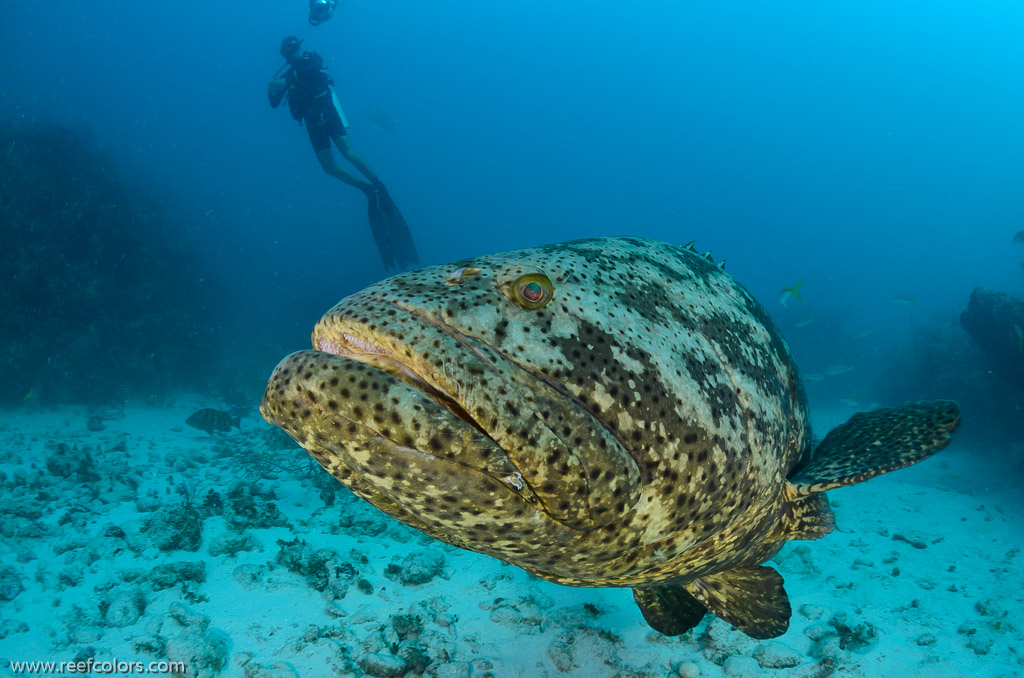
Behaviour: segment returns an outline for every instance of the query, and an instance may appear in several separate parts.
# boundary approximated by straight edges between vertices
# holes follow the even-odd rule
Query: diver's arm
[[[293,72],[290,70],[281,77],[272,79],[268,84],[268,100],[272,108],[276,108],[279,106],[287,92]]]

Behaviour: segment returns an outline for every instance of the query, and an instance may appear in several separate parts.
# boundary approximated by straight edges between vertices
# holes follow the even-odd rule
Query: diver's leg
[[[354,150],[348,138],[347,134],[342,134],[334,137],[335,143],[344,158],[349,162],[364,176],[372,183],[379,183],[379,179],[367,162],[361,155]]]
[[[321,149],[316,151],[316,156],[325,173],[345,183],[364,191],[365,182],[350,172],[338,166],[331,148]]]
[[[317,115],[309,115],[305,121],[308,134],[312,147],[324,172],[333,177],[349,185],[359,188],[365,192],[369,191],[369,185],[350,172],[339,167],[337,163],[331,148],[332,125],[341,124],[336,120],[337,115],[332,108]]]

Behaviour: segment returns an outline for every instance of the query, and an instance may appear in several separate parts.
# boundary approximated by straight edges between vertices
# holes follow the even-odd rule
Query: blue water
[[[87,127],[139,181],[158,188],[181,233],[230,286],[223,304],[224,333],[304,345],[310,324],[335,300],[383,276],[366,223],[362,195],[321,173],[302,128],[266,103],[265,84],[280,65],[279,39],[293,33],[325,57],[351,122],[350,138],[387,183],[410,224],[425,264],[577,237],[631,233],[710,248],[785,324],[810,315],[774,303],[779,290],[805,277],[805,299],[858,332],[864,324],[883,334],[935,312],[960,309],[976,283],[1019,293],[1024,285],[1009,239],[1020,228],[1024,95],[1024,10],[1017,3],[730,3],[705,6],[669,2],[617,3],[342,2],[334,19],[316,28],[307,25],[303,2],[210,3],[185,0],[177,3],[4,3],[0,106],[5,114]],[[397,121],[397,131],[382,129],[366,113],[373,106]],[[895,294],[915,297],[913,309],[890,303]]]
[[[349,138],[382,178],[407,219],[424,265],[576,238],[627,234],[685,243],[710,251],[764,304],[785,334],[805,375],[812,405],[831,426],[857,411],[912,397],[963,399],[967,434],[994,425],[1020,432],[1024,396],[987,368],[956,322],[976,284],[1024,298],[1024,248],[1010,241],[1024,226],[1024,5],[1016,2],[602,2],[341,0],[335,18],[314,29],[302,1],[142,3],[65,0],[59,3],[3,2],[0,6],[0,123],[59,125],[84,132],[113,161],[118,179],[160,202],[168,232],[134,234],[145,244],[190,252],[199,262],[164,282],[166,297],[180,292],[202,308],[203,327],[186,338],[198,367],[184,383],[111,384],[100,400],[115,405],[111,392],[139,397],[173,386],[187,386],[199,406],[232,404],[230,395],[254,401],[277,359],[308,344],[313,323],[336,301],[386,276],[367,224],[365,197],[321,172],[302,127],[267,103],[266,84],[282,64],[278,43],[292,33],[324,57],[350,122]],[[124,317],[119,339],[95,336],[86,310],[72,321],[54,317],[44,282],[63,265],[51,251],[23,251],[17,271],[0,271],[3,281],[40,273],[39,299],[15,300],[20,314],[64,331],[39,350],[15,351],[34,323],[8,327],[1,319],[0,401],[41,416],[37,405],[61,406],[54,384],[99,361],[65,337],[89,338],[82,346],[100,347],[121,339],[157,354],[186,336],[169,324],[165,336],[133,336],[133,317]],[[1000,599],[1005,584],[984,575],[1013,560],[1012,542],[976,546],[974,535],[994,518],[975,512],[969,450],[956,466],[927,471],[943,492],[958,493],[955,521],[969,531],[948,542],[934,595],[913,589],[889,607],[917,600],[958,602],[970,610],[951,565],[963,550],[978,546],[970,569],[981,573],[978,596]],[[44,474],[32,453],[21,458],[22,439],[76,442],[86,417],[55,411],[64,424],[30,423],[6,431],[2,463]],[[846,505],[855,543],[835,542],[842,573],[862,534],[889,539],[877,500],[865,514],[853,500]],[[142,439],[163,458],[192,432],[177,425],[194,403],[177,402]],[[181,483],[205,463],[230,465],[207,438],[190,437],[200,459],[187,472],[165,459]],[[298,521],[317,491],[298,485],[282,492]],[[1009,439],[1011,479],[1021,468],[1020,434]],[[900,512],[937,520],[928,497]],[[0,218],[0,248],[25,225]],[[262,436],[264,424],[250,412],[240,436]],[[801,300],[778,301],[780,291],[803,280]],[[947,524],[926,527],[939,544]],[[967,650],[950,631],[941,642]],[[997,521],[1020,520],[1015,505]],[[233,483],[226,467],[213,485]],[[113,260],[95,266],[117,277]],[[60,511],[71,492],[54,492]],[[872,555],[885,564],[885,543]],[[60,165],[59,149],[44,162]],[[819,586],[805,571],[805,589]]]

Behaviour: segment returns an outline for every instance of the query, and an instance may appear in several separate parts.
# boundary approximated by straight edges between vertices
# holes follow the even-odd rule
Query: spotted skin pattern
[[[715,591],[732,591],[769,568],[749,569],[773,555],[786,538],[814,538],[832,528],[818,502],[800,503],[801,491],[785,479],[811,457],[808,407],[788,347],[763,308],[733,278],[707,258],[685,247],[635,238],[599,238],[521,250],[417,270],[382,281],[341,301],[315,325],[313,348],[285,357],[270,379],[261,409],[266,419],[284,429],[327,470],[359,496],[390,515],[447,543],[494,556],[556,583],[593,587],[684,584],[698,601],[716,611]],[[745,574],[729,582],[704,578],[735,569]],[[767,586],[785,597],[778,574]]]

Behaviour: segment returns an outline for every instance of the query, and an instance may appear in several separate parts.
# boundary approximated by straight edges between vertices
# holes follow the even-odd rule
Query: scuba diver
[[[309,7],[309,21],[310,25],[316,26],[329,20],[335,11],[337,4],[337,0],[310,0]]]
[[[368,199],[368,216],[372,232],[385,268],[397,267],[401,270],[420,261],[405,221],[385,187],[364,158],[353,149],[346,132],[348,124],[333,87],[333,80],[326,72],[322,57],[315,52],[300,52],[301,40],[289,35],[281,43],[280,52],[287,62],[275,75],[268,85],[269,104],[276,109],[286,97],[292,117],[301,124],[305,123],[310,141],[320,165],[327,174],[364,192]],[[332,139],[343,156],[367,181],[338,166],[331,148]]]

